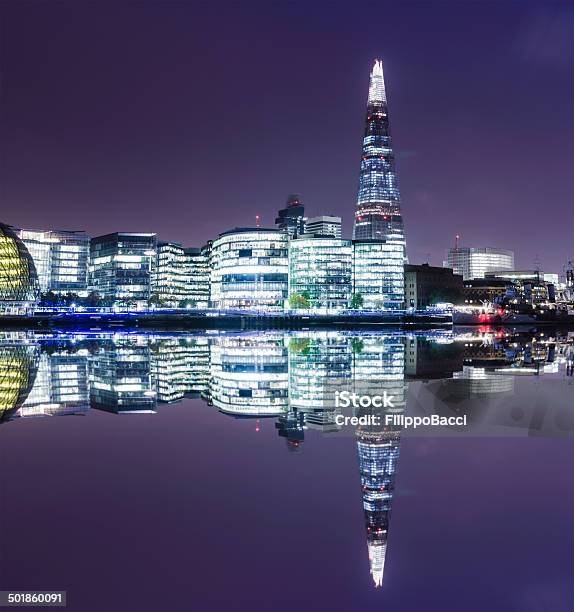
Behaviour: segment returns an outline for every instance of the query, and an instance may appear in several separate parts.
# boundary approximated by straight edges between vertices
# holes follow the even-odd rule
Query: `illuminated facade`
[[[210,348],[210,357],[211,371],[209,397],[213,405],[223,412],[237,416],[250,417],[277,416],[288,411],[288,353],[282,335],[274,336],[240,337],[225,337],[213,338]]]
[[[514,253],[508,250],[492,248],[483,248],[457,247],[448,250],[446,259],[443,264],[444,267],[452,268],[455,274],[459,274],[463,276],[463,280],[484,279],[487,272],[496,271],[509,271],[514,270]]]
[[[211,243],[199,248],[188,248],[183,250],[186,256],[186,283],[187,299],[190,306],[197,308],[207,308],[209,304],[210,290],[210,273],[209,264],[211,248]]]
[[[363,309],[400,309],[404,307],[405,294],[404,279],[404,245],[390,241],[370,240],[353,240],[353,293],[363,297]]]
[[[400,198],[390,133],[387,102],[382,65],[381,61],[377,59],[370,76],[370,81],[365,131],[363,144],[357,204],[355,214],[354,239],[370,239],[391,241],[403,247],[403,258],[406,259],[403,223],[400,207]]]
[[[57,293],[75,293],[81,295],[87,295],[88,279],[89,237],[84,232],[76,231],[41,231],[19,230],[18,234],[28,249],[34,261],[40,286],[42,292],[51,291]]]
[[[140,308],[147,307],[151,294],[151,279],[156,256],[156,235],[151,233],[114,233],[91,239],[90,245],[90,260],[89,265],[90,289],[96,292],[105,299],[113,301],[119,304]]]
[[[36,269],[32,258],[23,242],[9,226],[0,223],[0,312],[9,313],[16,313],[30,309],[39,300],[39,287]]]
[[[308,296],[311,307],[335,309],[348,308],[351,296],[352,270],[352,245],[350,240],[305,235],[291,241],[289,245],[289,294],[303,294]]]
[[[288,293],[288,233],[280,230],[256,228],[239,228],[222,234],[213,242],[210,259],[211,275],[211,305],[216,308],[251,308],[282,309]]]

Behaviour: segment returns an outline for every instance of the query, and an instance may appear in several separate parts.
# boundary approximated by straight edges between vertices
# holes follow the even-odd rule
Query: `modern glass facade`
[[[251,308],[282,309],[288,293],[288,234],[282,230],[255,228],[240,228],[221,234],[213,243],[210,260],[211,268],[211,305],[216,308]]]
[[[362,295],[364,309],[400,309],[404,307],[404,245],[391,241],[369,240],[362,241],[353,240],[353,293]]]
[[[485,273],[493,271],[507,271],[514,270],[514,252],[507,250],[487,247],[482,248],[457,247],[450,249],[447,253],[447,258],[443,265],[446,267],[452,268],[455,274],[461,274],[464,280],[480,279],[485,277]]]
[[[357,204],[355,214],[354,239],[371,239],[392,241],[405,246],[403,223],[400,207],[400,194],[398,188],[394,154],[391,142],[387,102],[382,65],[381,61],[377,60],[371,72],[366,121],[362,153]]]
[[[0,223],[0,312],[17,312],[28,309],[36,303],[39,297],[39,287],[36,269],[32,258],[25,245],[12,228]]]
[[[342,309],[348,307],[351,297],[352,275],[352,244],[350,240],[345,240],[338,238],[304,236],[291,241],[289,245],[289,294],[307,294],[311,307],[316,308]]]
[[[19,230],[18,234],[28,249],[34,261],[38,275],[41,291],[45,292],[87,294],[88,278],[89,240],[88,235],[80,231],[41,231]]]
[[[188,299],[197,308],[207,308],[209,304],[210,290],[210,270],[209,266],[211,247],[211,243],[199,248],[188,248],[183,250],[186,256],[186,283]]]
[[[94,238],[90,242],[90,261],[89,265],[90,283],[90,290],[94,291],[104,298],[123,305],[130,305],[139,308],[147,307],[151,294],[151,279],[156,257],[156,235],[149,233],[115,233]]]

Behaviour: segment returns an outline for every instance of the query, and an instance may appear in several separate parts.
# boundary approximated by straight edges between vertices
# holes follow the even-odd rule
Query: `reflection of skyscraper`
[[[156,406],[156,396],[155,385],[152,380],[151,369],[150,349],[146,338],[129,336],[123,339],[104,341],[99,351],[89,357],[90,401],[92,407],[101,410],[117,413],[132,413],[155,412]]]
[[[359,408],[356,412],[359,417],[365,414],[379,416],[379,425],[358,426],[356,432],[362,493],[367,535],[370,569],[374,583],[378,588],[382,584],[386,554],[389,523],[400,445],[400,427],[390,427],[385,425],[385,414],[404,412],[406,403],[406,390],[404,370],[404,339],[397,336],[357,336],[351,339],[353,354],[353,382],[355,392],[360,395],[381,395],[385,392],[392,398],[393,408]]]
[[[284,413],[288,407],[288,375],[287,352],[282,335],[241,337],[216,337],[211,340],[210,353],[211,375],[209,392],[212,403],[223,412],[239,416],[275,416]]]
[[[397,464],[400,447],[400,431],[382,427],[376,429],[359,427],[356,432],[359,461],[360,475],[367,536],[370,570],[375,586],[379,587],[382,583],[386,556],[390,514],[394,491]]]

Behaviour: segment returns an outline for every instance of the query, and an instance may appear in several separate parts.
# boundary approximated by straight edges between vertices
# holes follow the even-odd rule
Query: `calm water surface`
[[[566,332],[520,333],[483,330],[463,333],[390,334],[322,332],[186,335],[0,333],[0,487],[0,588],[67,590],[70,611],[285,610],[386,610],[394,612],[573,611],[574,581],[572,568],[574,497],[571,470],[574,460],[574,338]],[[394,405],[379,414],[467,416],[467,427],[432,427],[404,430],[397,426],[339,426],[334,394],[345,390],[371,395],[388,391]]]

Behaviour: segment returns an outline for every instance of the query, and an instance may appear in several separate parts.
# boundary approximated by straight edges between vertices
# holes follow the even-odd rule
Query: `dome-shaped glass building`
[[[16,312],[24,310],[36,303],[39,297],[39,286],[37,274],[33,259],[22,241],[9,226],[0,223],[0,312]]]

